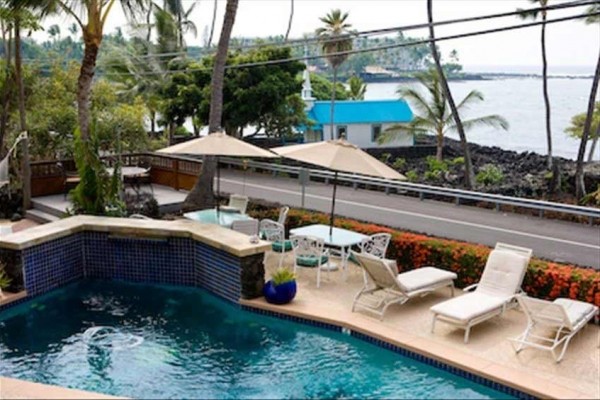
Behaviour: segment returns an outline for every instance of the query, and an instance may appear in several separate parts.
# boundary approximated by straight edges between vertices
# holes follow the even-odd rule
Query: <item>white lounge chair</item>
[[[516,306],[515,296],[520,292],[520,288],[532,253],[530,249],[499,243],[489,256],[479,283],[465,288],[465,291],[475,290],[473,292],[435,305],[430,309],[433,313],[431,332],[433,333],[436,321],[439,320],[456,326],[465,329],[464,342],[468,343],[471,327],[495,316],[503,314],[508,308]]]
[[[237,195],[238,194],[233,194],[231,195],[230,196],[228,206],[225,208],[231,209],[235,209],[239,210],[239,213],[244,214],[246,213],[248,202],[249,200],[247,196]]]
[[[352,308],[353,313],[358,307],[377,315],[382,319],[388,307],[394,304],[403,304],[413,297],[422,297],[442,287],[449,287],[453,297],[454,293],[454,287],[453,280],[458,277],[455,273],[432,267],[424,267],[398,274],[394,260],[384,259],[365,253],[352,252],[355,258],[364,270],[367,280],[364,286],[355,297]]]
[[[528,319],[527,327],[521,335],[511,340],[517,353],[527,347],[531,347],[551,352],[557,363],[562,360],[570,341],[588,322],[599,314],[599,308],[589,303],[563,298],[558,298],[552,302],[520,295],[517,299]],[[554,352],[560,348],[560,355]]]

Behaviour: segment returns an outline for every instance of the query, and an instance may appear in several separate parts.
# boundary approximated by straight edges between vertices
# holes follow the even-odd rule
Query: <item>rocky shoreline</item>
[[[501,178],[493,182],[482,182],[476,183],[475,191],[525,198],[547,200],[575,204],[575,161],[555,156],[553,172],[547,169],[545,156],[532,152],[519,152],[474,144],[469,144],[475,174],[491,168],[501,171]],[[446,169],[438,172],[432,171],[432,167],[427,161],[427,157],[435,157],[435,149],[432,138],[426,137],[412,151],[406,148],[378,149],[368,150],[372,155],[385,161],[415,182],[438,186],[464,189],[464,166],[461,162],[462,152],[459,141],[446,138],[443,152]],[[596,162],[585,165],[585,181],[588,192],[595,191],[600,183],[600,162]],[[405,161],[396,161],[400,158]]]

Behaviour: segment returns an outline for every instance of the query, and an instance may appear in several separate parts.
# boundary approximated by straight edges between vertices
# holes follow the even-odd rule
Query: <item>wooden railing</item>
[[[191,159],[153,153],[133,153],[121,155],[122,166],[137,166],[142,164],[151,166],[151,178],[153,183],[171,187],[177,190],[190,190],[193,186],[201,169],[202,161]],[[35,197],[65,193],[65,176],[63,172],[76,171],[74,160],[70,159],[55,160],[35,162],[31,163],[31,178],[32,196]],[[100,157],[107,167],[112,167],[117,160],[116,156]]]

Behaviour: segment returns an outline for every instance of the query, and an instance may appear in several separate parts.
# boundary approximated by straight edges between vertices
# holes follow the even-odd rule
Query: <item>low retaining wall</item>
[[[261,296],[264,283],[264,252],[271,247],[267,242],[251,243],[246,235],[214,225],[204,225],[189,221],[146,221],[100,217],[76,216],[7,236],[0,243],[2,258],[10,259],[11,271],[22,271],[22,282],[15,282],[15,286],[27,291],[26,299],[43,294],[82,278],[112,279],[132,282],[194,286],[201,287],[230,302],[238,303],[240,298],[249,299]]]

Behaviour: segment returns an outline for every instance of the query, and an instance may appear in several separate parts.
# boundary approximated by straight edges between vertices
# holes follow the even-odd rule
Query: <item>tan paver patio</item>
[[[321,277],[321,288],[316,289],[316,271],[306,268],[298,270],[297,279],[299,285],[297,297],[291,304],[284,306],[273,306],[260,299],[244,302],[250,305],[305,317],[312,316],[321,320],[345,325],[426,355],[435,356],[451,364],[467,366],[469,370],[487,376],[495,376],[497,382],[514,384],[544,397],[569,398],[600,398],[600,328],[596,325],[589,325],[573,339],[563,361],[557,365],[549,352],[529,349],[516,354],[507,338],[516,336],[524,330],[527,317],[519,310],[510,310],[505,315],[473,327],[469,344],[463,344],[463,331],[446,324],[438,323],[434,334],[430,333],[432,315],[429,310],[431,306],[448,298],[449,294],[447,288],[423,298],[413,299],[403,305],[392,306],[388,310],[383,321],[364,312],[351,313],[351,307],[354,296],[362,286],[363,278],[358,266],[350,262],[348,280],[344,282],[340,271],[331,272],[329,281],[325,272]],[[277,267],[278,256],[271,256],[267,263],[267,277]],[[284,265],[292,266],[291,252],[286,258]]]

